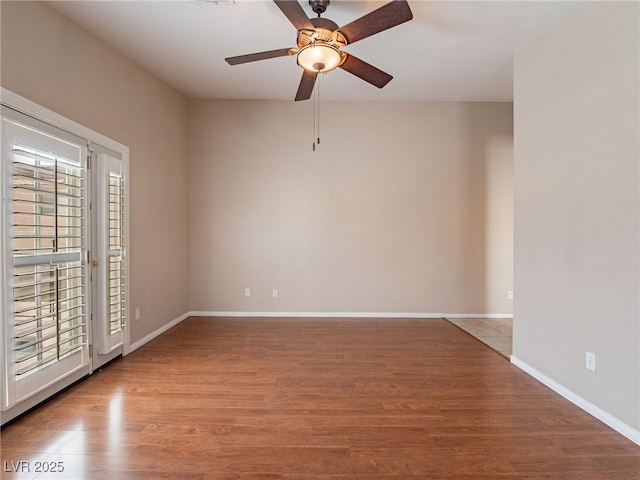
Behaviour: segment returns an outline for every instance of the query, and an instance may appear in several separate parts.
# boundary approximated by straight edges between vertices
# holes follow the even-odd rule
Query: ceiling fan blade
[[[279,57],[292,55],[291,48],[284,48],[282,49],[272,50],[237,56],[225,58],[226,62],[231,65],[235,65]]]
[[[353,43],[413,19],[413,15],[409,6],[406,0],[394,0],[379,8],[338,29],[345,37],[350,45]]]
[[[348,54],[340,67],[344,70],[379,88],[383,88],[393,77],[385,72],[369,64],[350,54]]]
[[[295,101],[308,100],[311,96],[316,81],[317,73],[305,70],[303,70],[303,73],[298,89],[295,99]]]
[[[297,0],[274,0],[275,3],[294,26],[298,30],[310,30],[314,32],[315,28]]]

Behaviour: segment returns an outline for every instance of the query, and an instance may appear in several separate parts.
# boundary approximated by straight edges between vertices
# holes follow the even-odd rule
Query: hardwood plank
[[[4,471],[2,478],[113,479],[219,479],[280,480],[449,479],[498,480],[532,479],[549,480],[627,480],[640,478],[640,448],[529,377],[496,353],[442,319],[214,319],[190,318],[126,357],[104,369],[0,432],[3,462],[64,462],[64,474]]]

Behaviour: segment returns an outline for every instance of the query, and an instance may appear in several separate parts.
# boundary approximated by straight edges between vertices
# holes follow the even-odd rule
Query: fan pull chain
[[[312,148],[314,152],[316,149],[316,145],[320,145],[320,81],[319,74],[316,79],[315,90],[315,95],[313,101],[313,141]]]
[[[313,124],[312,137],[312,149],[315,153],[316,147],[316,140],[315,142],[316,136],[316,102],[315,95],[313,99],[312,98],[313,109],[312,126]]]
[[[317,95],[317,144],[320,144],[320,78],[320,74],[317,79],[317,85],[316,89]]]

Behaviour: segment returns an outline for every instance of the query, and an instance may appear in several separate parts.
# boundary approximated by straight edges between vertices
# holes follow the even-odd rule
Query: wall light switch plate
[[[250,297],[251,293],[251,292],[250,288],[245,288],[244,293],[245,297]]]

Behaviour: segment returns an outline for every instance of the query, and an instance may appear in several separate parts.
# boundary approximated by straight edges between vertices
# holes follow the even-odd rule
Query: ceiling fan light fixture
[[[312,72],[321,73],[333,70],[341,64],[342,60],[342,54],[337,48],[327,43],[321,42],[314,42],[300,49],[297,56],[297,63],[304,69]]]

